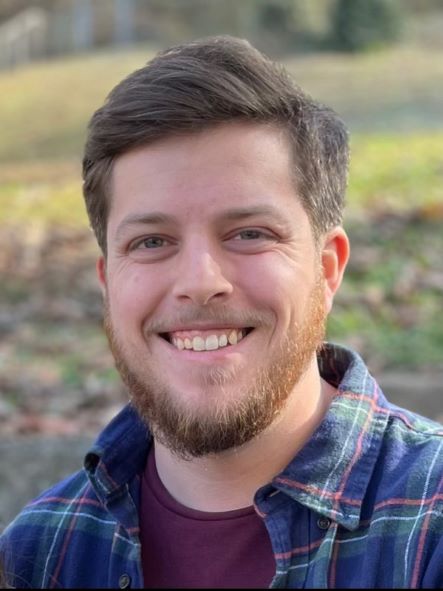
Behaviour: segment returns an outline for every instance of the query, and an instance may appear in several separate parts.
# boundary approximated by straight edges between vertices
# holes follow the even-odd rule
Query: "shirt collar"
[[[342,347],[326,344],[318,356],[321,376],[337,388],[337,392],[324,419],[312,436],[287,467],[273,482],[274,486],[302,504],[352,530],[358,528],[363,500],[376,462],[378,458],[389,416],[388,404],[376,381],[371,376],[359,355]]]
[[[84,468],[97,495],[105,506],[109,506],[113,501],[126,494],[128,484],[143,471],[152,438],[150,432],[140,418],[137,412],[131,404],[127,404],[113,419],[101,433],[94,444],[85,457]]]

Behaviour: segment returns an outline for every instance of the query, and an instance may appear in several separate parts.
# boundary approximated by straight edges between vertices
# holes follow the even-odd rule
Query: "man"
[[[435,423],[389,404],[357,353],[323,342],[325,322],[348,260],[349,244],[341,223],[348,162],[347,131],[335,113],[306,96],[282,70],[241,39],[216,37],[171,48],[121,82],[91,119],[84,160],[84,192],[89,218],[103,253],[96,266],[104,297],[105,327],[116,363],[132,402],[106,428],[85,458],[84,469],[30,503],[4,533],[2,546],[12,559],[13,584],[18,587],[290,587],[372,588],[439,587],[443,584],[442,458],[443,429]]]

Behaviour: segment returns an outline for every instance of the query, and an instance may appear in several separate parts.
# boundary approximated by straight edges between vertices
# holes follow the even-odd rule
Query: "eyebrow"
[[[115,233],[115,238],[118,239],[124,232],[128,227],[140,225],[156,225],[163,224],[172,223],[176,220],[175,216],[165,214],[158,212],[153,212],[149,214],[131,214],[125,217],[122,221],[118,226]]]
[[[239,221],[248,219],[257,216],[264,216],[271,217],[282,225],[287,223],[287,218],[279,210],[272,206],[266,205],[260,205],[256,206],[232,208],[222,213],[219,217],[222,221]],[[124,218],[118,226],[114,237],[118,240],[128,227],[142,225],[151,225],[170,224],[177,223],[177,217],[159,212],[153,212],[148,214],[131,214]]]
[[[223,213],[220,217],[225,220],[231,220],[233,221],[242,220],[257,216],[263,216],[270,217],[282,224],[287,224],[287,217],[282,214],[277,208],[269,205],[257,205],[257,206],[233,208]]]

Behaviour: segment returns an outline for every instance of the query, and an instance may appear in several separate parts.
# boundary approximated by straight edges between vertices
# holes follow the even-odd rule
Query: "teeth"
[[[201,351],[210,351],[227,346],[228,345],[236,345],[244,336],[243,330],[239,329],[233,329],[227,334],[222,334],[218,336],[214,334],[208,336],[204,338],[200,336],[196,336],[191,339],[187,337],[183,339],[179,337],[172,337],[171,342],[177,349],[182,350],[186,349],[200,352]]]
[[[232,330],[228,336],[228,341],[230,345],[236,345],[238,341],[237,332],[236,330]]]
[[[219,345],[218,339],[216,335],[211,335],[206,338],[205,344],[206,346],[206,350],[214,350],[218,349]]]
[[[205,342],[203,338],[198,336],[195,336],[192,341],[192,344],[194,351],[201,351],[205,350]]]
[[[224,334],[220,335],[220,336],[218,340],[219,342],[219,347],[225,347],[228,343],[228,339],[226,335]]]

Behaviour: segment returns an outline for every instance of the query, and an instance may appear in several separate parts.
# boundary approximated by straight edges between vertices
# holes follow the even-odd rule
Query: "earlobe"
[[[347,263],[349,258],[350,250],[349,240],[346,233],[342,227],[337,227],[327,233],[325,237],[322,252],[322,262],[325,284],[325,301],[327,313],[331,310],[334,296],[340,286]]]
[[[100,256],[97,261],[96,266],[96,271],[99,282],[103,296],[105,296],[106,292],[107,281],[106,276],[106,262],[104,257]]]

